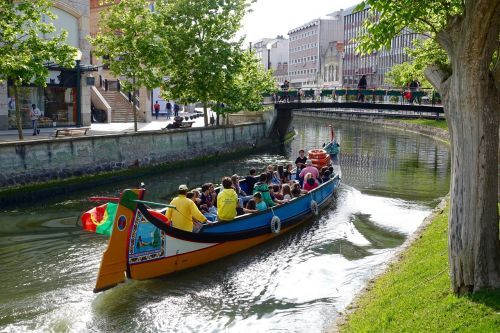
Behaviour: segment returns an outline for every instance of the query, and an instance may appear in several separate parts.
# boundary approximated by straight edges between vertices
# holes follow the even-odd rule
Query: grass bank
[[[448,272],[447,249],[447,224],[449,207],[446,207],[425,230],[419,238],[401,255],[401,259],[390,267],[357,301],[339,328],[339,332],[498,332],[500,325],[500,290],[459,297],[455,296],[451,290]]]
[[[396,121],[415,124],[419,125],[433,127],[448,130],[447,120],[443,119],[438,120],[426,119],[393,119]]]

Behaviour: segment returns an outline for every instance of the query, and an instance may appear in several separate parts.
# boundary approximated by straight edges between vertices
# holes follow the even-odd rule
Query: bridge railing
[[[437,106],[441,105],[441,97],[439,93],[432,89],[420,88],[416,90],[402,89],[357,89],[336,88],[332,89],[320,89],[298,90],[280,91],[272,95],[263,96],[270,102],[276,103],[285,102],[296,102],[303,103],[312,102],[316,103],[321,102],[351,102],[358,101],[362,95],[365,102],[372,103],[395,104],[416,104]]]

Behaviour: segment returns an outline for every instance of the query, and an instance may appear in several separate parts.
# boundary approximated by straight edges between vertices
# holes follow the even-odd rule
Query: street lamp
[[[77,108],[77,120],[76,124],[77,128],[82,126],[81,104],[81,69],[80,64],[82,56],[82,54],[81,50],[77,49],[77,52],[74,59],[75,59],[76,63],[76,84],[77,94],[76,98]]]
[[[267,70],[270,70],[271,64],[270,57],[270,53],[272,46],[272,44],[271,43],[267,43],[266,47],[267,49]]]

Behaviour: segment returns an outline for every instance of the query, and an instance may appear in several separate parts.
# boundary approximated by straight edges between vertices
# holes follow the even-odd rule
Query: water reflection
[[[85,233],[73,225],[80,213],[93,205],[85,199],[92,195],[115,196],[124,188],[136,186],[141,180],[147,184],[147,199],[165,201],[172,197],[179,183],[186,183],[191,187],[207,182],[217,182],[222,176],[236,173],[245,174],[250,167],[264,168],[267,164],[295,159],[295,152],[302,147],[315,147],[328,140],[328,122],[305,119],[295,119],[294,125],[300,135],[284,150],[271,150],[234,161],[222,162],[201,168],[173,170],[151,177],[132,179],[62,197],[44,198],[35,203],[8,208],[0,214],[0,273],[3,279],[0,289],[0,332],[34,331],[156,332],[187,331],[257,331],[318,332],[328,326],[373,273],[385,264],[404,239],[416,229],[439,197],[447,193],[449,178],[449,155],[447,147],[428,138],[362,123],[334,122],[342,151],[343,181],[338,200],[320,214],[292,232],[260,246],[204,266],[168,277],[146,281],[130,281],[104,293],[95,296],[92,291],[101,255],[108,241],[103,236]]]

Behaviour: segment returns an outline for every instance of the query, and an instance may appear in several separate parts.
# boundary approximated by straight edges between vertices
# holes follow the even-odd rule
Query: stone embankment
[[[449,132],[445,130],[438,128],[405,122],[400,119],[396,120],[380,116],[372,115],[343,114],[342,112],[334,112],[322,110],[310,110],[306,111],[294,111],[293,115],[309,117],[312,115],[315,117],[331,119],[350,120],[367,122],[373,124],[379,124],[385,126],[392,127],[429,136],[445,142],[450,142]]]
[[[207,158],[211,156],[220,156],[261,146],[268,142],[265,122],[221,127],[197,128],[169,131],[157,131],[94,136],[75,137],[16,142],[0,143],[0,188],[4,190],[28,185],[61,180],[89,175],[103,174],[162,165],[170,165],[174,162]]]

